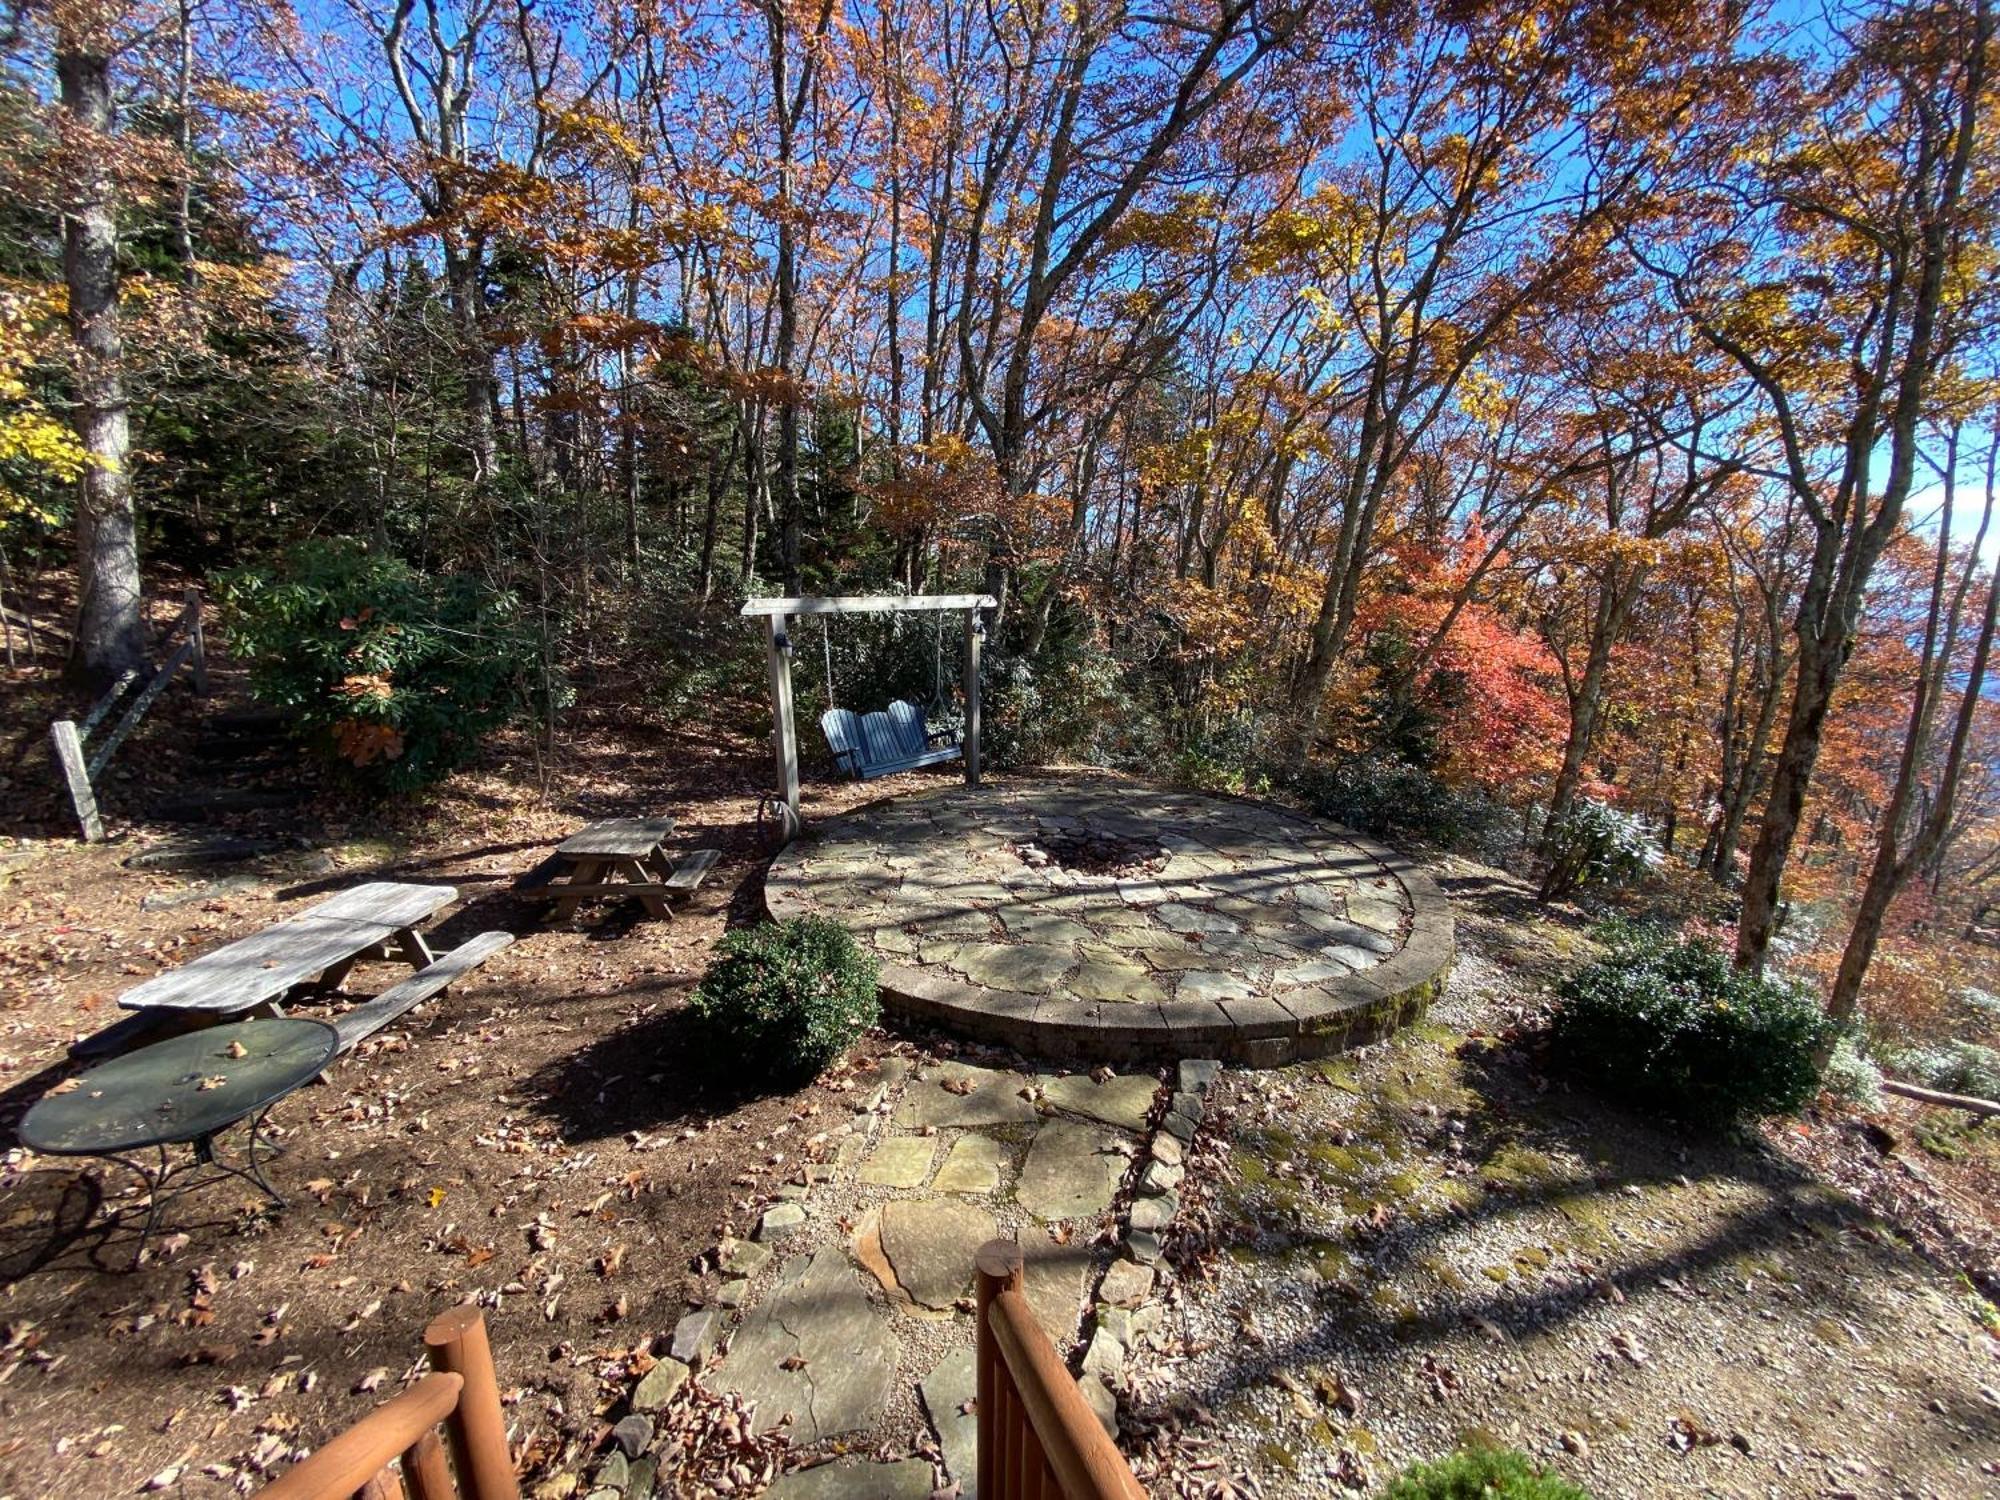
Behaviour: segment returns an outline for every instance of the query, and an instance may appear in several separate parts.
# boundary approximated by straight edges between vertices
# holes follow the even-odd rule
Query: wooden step
[[[123,861],[126,867],[136,869],[176,870],[243,861],[278,852],[293,846],[285,839],[218,836],[201,840],[172,842],[131,856]]]
[[[290,717],[284,710],[258,705],[248,705],[219,711],[208,718],[205,726],[222,733],[282,733],[286,728]]]
[[[148,809],[149,816],[163,821],[201,823],[215,816],[236,813],[293,808],[307,801],[311,794],[307,788],[294,787],[268,789],[221,788],[185,793],[163,799]]]
[[[337,1051],[344,1053],[473,970],[513,941],[513,934],[503,931],[482,932],[377,997],[340,1014],[332,1021],[339,1038]]]
[[[664,890],[669,893],[688,894],[698,889],[719,858],[719,851],[711,848],[693,850],[679,863],[673,873],[664,883]]]

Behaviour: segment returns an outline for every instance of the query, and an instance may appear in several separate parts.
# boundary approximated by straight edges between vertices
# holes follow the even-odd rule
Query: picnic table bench
[[[650,914],[671,919],[670,896],[693,894],[719,858],[719,851],[711,848],[693,850],[677,864],[665,854],[662,846],[677,827],[672,817],[607,819],[592,823],[558,845],[554,853],[559,872],[546,884],[529,888],[532,894],[556,902],[548,920],[558,922],[571,918],[580,902],[593,899],[639,899]]]
[[[264,1009],[277,1015],[285,998],[301,985],[325,992],[337,988],[356,963],[366,958],[401,958],[415,971],[409,979],[335,1019],[341,1053],[437,992],[512,941],[511,933],[485,932],[440,957],[434,953],[417,926],[458,898],[453,886],[370,882],[339,893],[309,909],[140,984],[119,997],[118,1006],[135,1014],[72,1048],[78,1057],[108,1056],[175,1019],[198,1026]]]

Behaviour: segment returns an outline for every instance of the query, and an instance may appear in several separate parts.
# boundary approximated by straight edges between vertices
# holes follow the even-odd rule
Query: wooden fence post
[[[53,756],[63,777],[86,843],[103,841],[104,832],[91,783],[77,726],[73,721],[61,720],[52,723],[50,732]]]
[[[461,1305],[438,1316],[425,1328],[424,1339],[433,1369],[460,1375],[465,1383],[458,1405],[446,1423],[462,1492],[468,1500],[519,1500],[519,1488],[508,1447],[494,1366],[483,1316],[477,1307]]]
[[[774,715],[773,738],[780,794],[785,805],[783,838],[788,842],[801,827],[799,774],[793,703],[790,645],[785,614],[767,615],[767,656]]]
[[[1007,1376],[1000,1366],[1002,1358],[988,1317],[993,1300],[1004,1291],[1021,1289],[1024,1277],[1024,1258],[1017,1241],[997,1238],[984,1243],[976,1253],[976,1342],[975,1367],[976,1467],[978,1494],[1002,1500],[1003,1399],[1001,1392]]]
[[[188,638],[192,642],[191,667],[193,685],[197,696],[207,696],[209,687],[202,619],[202,596],[198,588],[190,586],[185,590],[185,627]]]
[[[962,743],[965,785],[977,787],[980,783],[981,705],[980,692],[980,659],[984,630],[977,605],[966,611],[964,625],[964,673],[965,725]]]

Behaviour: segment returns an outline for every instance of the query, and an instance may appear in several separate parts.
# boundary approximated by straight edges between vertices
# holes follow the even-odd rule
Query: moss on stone
[[[1290,1449],[1274,1441],[1267,1441],[1259,1444],[1257,1451],[1260,1461],[1265,1465],[1282,1469],[1288,1474],[1296,1474],[1297,1468],[1294,1456]]]
[[[1493,1185],[1516,1190],[1544,1187],[1564,1181],[1565,1175],[1553,1158],[1546,1153],[1515,1143],[1508,1143],[1495,1150],[1478,1170],[1479,1176]]]

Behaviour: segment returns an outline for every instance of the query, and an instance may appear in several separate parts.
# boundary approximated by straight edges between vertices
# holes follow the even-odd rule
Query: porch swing
[[[958,760],[963,752],[956,730],[929,731],[927,710],[905,699],[893,699],[884,710],[861,714],[837,704],[831,654],[830,616],[822,616],[820,620],[828,708],[820,717],[820,724],[836,763],[845,774],[860,781]],[[946,704],[942,667],[942,616],[933,625],[933,675],[930,713],[940,713]]]
[[[903,699],[894,700],[883,709],[858,715],[851,709],[834,706],[830,645],[824,636],[829,705],[820,722],[837,763],[846,774],[862,780],[962,759],[967,786],[979,784],[979,662],[984,633],[981,611],[998,607],[991,594],[751,598],[742,606],[742,616],[766,619],[767,654],[774,713],[773,741],[779,781],[778,808],[783,837],[789,840],[800,827],[798,764],[791,675],[793,645],[787,625],[793,616],[904,612],[963,614],[965,723],[963,734],[929,732],[922,707]],[[943,703],[942,621],[934,650],[933,704]]]

